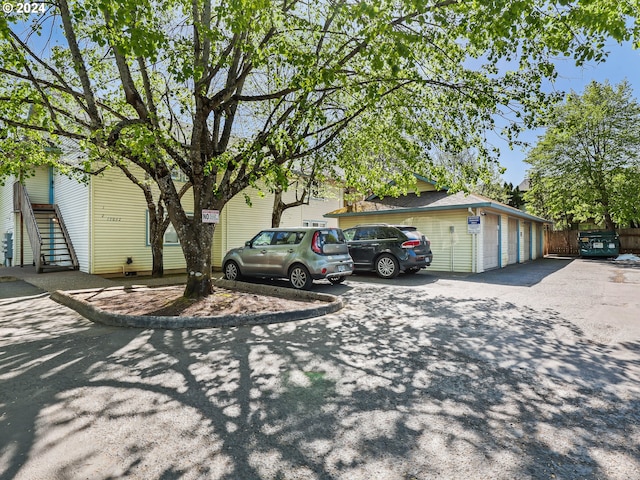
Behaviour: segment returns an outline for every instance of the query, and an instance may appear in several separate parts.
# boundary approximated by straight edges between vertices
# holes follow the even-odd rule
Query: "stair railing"
[[[42,261],[41,248],[42,238],[39,231],[33,210],[32,205],[27,192],[23,184],[19,182],[15,182],[13,186],[14,211],[19,211],[22,216],[24,225],[26,226],[28,237],[32,248],[36,272],[41,274],[42,270]]]
[[[59,226],[63,235],[69,252],[71,257],[71,261],[74,269],[79,269],[79,263],[69,235],[67,229],[65,225],[60,211],[57,204],[54,204],[54,208],[58,221]]]

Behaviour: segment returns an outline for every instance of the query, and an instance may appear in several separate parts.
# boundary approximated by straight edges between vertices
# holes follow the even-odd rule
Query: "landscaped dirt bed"
[[[275,312],[282,312],[307,308],[324,303],[316,300],[310,301],[300,301],[250,293],[246,293],[215,287],[212,294],[205,298],[196,300],[182,297],[184,286],[170,286],[168,287],[137,287],[121,289],[108,289],[97,291],[75,293],[73,296],[89,303],[95,307],[108,312],[127,315],[202,317]]]

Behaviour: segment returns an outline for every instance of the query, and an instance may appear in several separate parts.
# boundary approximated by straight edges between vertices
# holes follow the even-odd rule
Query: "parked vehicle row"
[[[343,231],[338,228],[301,227],[265,229],[260,232],[241,247],[230,250],[223,259],[224,277],[230,280],[237,280],[243,277],[276,278],[287,278],[295,289],[309,289],[313,280],[327,279],[334,284],[340,283],[355,271],[374,271],[382,278],[388,279],[395,278],[401,271],[411,274],[430,265],[433,258],[428,238],[411,226],[377,224],[359,226]]]
[[[294,288],[301,289],[308,289],[314,279],[327,279],[333,283],[341,283],[346,276],[352,274],[354,266],[342,230],[335,228],[296,227],[261,230],[253,239],[246,242],[244,247],[233,249],[228,252],[223,261],[224,276],[230,280],[236,280],[243,276],[274,278],[288,278]]]
[[[395,226],[382,224],[363,225],[345,230],[344,234],[348,242],[349,252],[353,259],[356,270],[374,271],[382,278],[394,278],[402,271],[406,273],[415,273],[431,264],[432,260],[432,254],[429,240],[413,226]]]

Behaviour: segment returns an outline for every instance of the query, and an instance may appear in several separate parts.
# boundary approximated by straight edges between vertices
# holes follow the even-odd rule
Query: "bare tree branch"
[[[158,128],[158,124],[157,109],[154,101],[152,88],[151,87],[151,83],[144,58],[139,56],[137,59],[143,83],[148,110],[151,114],[150,116],[150,120],[152,124],[155,128]]]
[[[79,140],[86,140],[88,136],[78,134],[64,130],[60,129],[52,129],[35,125],[30,124],[27,122],[20,122],[4,117],[0,117],[0,121],[12,126],[23,128],[27,130],[32,130],[42,132],[49,133],[68,138]]]
[[[76,71],[79,76],[83,88],[84,98],[87,102],[86,106],[93,128],[98,128],[102,121],[98,111],[88,72],[81,52],[77,40],[75,31],[72,22],[72,16],[68,5],[67,0],[59,0],[59,5],[63,27],[65,33]]]

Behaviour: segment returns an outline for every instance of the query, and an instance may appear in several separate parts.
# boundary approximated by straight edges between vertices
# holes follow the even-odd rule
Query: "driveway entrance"
[[[385,282],[373,276],[358,275],[339,286],[319,285],[317,291],[340,292],[348,305],[339,313],[316,319],[277,325],[183,331],[120,329],[95,325],[43,296],[0,300],[0,478],[95,479],[392,479],[522,478],[613,479],[640,478],[640,333],[638,326],[640,268],[603,261],[545,259],[478,275],[435,275],[427,271]]]

